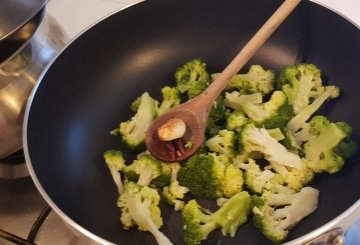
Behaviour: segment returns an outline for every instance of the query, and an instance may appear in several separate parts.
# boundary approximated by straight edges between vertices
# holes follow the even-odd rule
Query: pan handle
[[[322,234],[313,240],[302,245],[344,245],[345,243],[344,232],[342,228],[335,228],[335,229],[328,231]]]
[[[336,233],[342,236],[338,236],[339,240],[343,239],[343,234],[353,225],[360,220],[360,198],[355,203],[344,212],[340,215],[331,221],[319,228],[303,236],[282,245],[298,244],[307,245],[322,245],[337,244],[335,243],[315,243],[322,235],[332,231],[337,231],[335,232],[341,231],[341,233]],[[337,243],[339,245],[342,243]],[[335,239],[335,236],[332,237]],[[333,241],[336,242],[336,240]]]

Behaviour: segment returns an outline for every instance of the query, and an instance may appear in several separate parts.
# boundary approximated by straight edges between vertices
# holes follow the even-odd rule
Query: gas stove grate
[[[27,239],[22,238],[14,234],[8,232],[4,230],[0,229],[0,238],[4,238],[3,239],[11,242],[18,245],[36,245],[35,240],[39,230],[52,209],[49,205],[46,205],[43,209],[42,211],[35,221],[31,228],[28,236]]]

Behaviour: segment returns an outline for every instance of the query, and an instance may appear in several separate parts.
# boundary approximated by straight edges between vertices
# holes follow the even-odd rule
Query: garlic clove
[[[169,120],[160,127],[159,127],[157,131],[159,139],[162,141],[172,141],[172,140],[181,138],[184,136],[186,129],[186,125],[184,121],[178,118],[173,118]]]

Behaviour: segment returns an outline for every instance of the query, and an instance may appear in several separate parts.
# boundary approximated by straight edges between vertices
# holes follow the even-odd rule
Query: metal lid
[[[25,24],[37,13],[38,13],[41,8],[43,8],[47,1],[48,0],[1,0],[0,3],[0,41],[4,39],[8,36],[15,32]]]

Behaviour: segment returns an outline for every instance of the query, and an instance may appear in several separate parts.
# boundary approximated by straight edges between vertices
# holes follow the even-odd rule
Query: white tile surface
[[[132,3],[137,1],[123,0],[67,0],[53,0],[48,3],[47,10],[50,14],[58,20],[64,28],[70,38],[75,36],[89,26],[106,16],[113,12],[123,8]]]
[[[358,26],[360,26],[360,1],[358,0],[314,0],[314,2],[318,2],[337,12],[351,20],[353,23],[357,23]]]
[[[84,29],[106,16],[133,3],[139,2],[139,0],[51,0],[48,4],[47,8],[48,12],[62,24],[68,35],[71,38],[75,36]],[[340,14],[360,26],[360,0],[312,0],[315,2],[319,3]]]

